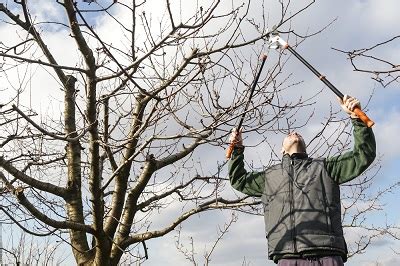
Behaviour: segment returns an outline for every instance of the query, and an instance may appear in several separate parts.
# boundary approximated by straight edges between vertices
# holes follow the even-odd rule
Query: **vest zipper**
[[[292,158],[291,159],[291,180],[289,180],[289,194],[290,200],[289,198],[290,208],[290,219],[292,226],[292,235],[293,247],[294,253],[297,253],[296,234],[295,222],[294,211],[294,197],[293,193],[294,177],[294,166],[293,168],[294,162]]]

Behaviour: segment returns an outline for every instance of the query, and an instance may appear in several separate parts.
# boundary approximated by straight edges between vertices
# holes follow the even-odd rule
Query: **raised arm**
[[[337,183],[341,184],[349,181],[360,175],[369,167],[376,157],[376,144],[374,135],[372,129],[366,126],[352,111],[357,105],[360,109],[360,104],[358,100],[350,96],[345,95],[344,99],[340,101],[341,105],[345,112],[351,116],[354,128],[353,132],[354,142],[353,150],[345,153],[341,155],[329,158],[326,161],[326,167],[331,176]]]
[[[235,144],[231,158],[228,164],[229,177],[232,187],[241,192],[248,195],[260,197],[263,193],[265,180],[264,179],[264,172],[247,172],[244,166],[244,150],[241,132],[237,132],[234,128],[230,137],[230,142]]]

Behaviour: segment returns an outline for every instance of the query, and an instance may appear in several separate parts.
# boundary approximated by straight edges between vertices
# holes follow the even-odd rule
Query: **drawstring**
[[[307,260],[311,262],[311,261],[313,262],[317,262],[318,264],[318,266],[323,266],[323,262],[322,262],[320,257],[310,257],[305,259],[307,259]]]

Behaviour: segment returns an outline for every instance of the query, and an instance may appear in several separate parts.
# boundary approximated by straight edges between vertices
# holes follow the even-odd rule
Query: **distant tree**
[[[396,241],[400,240],[400,227],[396,221],[391,221],[386,215],[391,212],[385,206],[385,196],[398,192],[400,186],[400,182],[398,181],[386,186],[379,187],[375,184],[378,181],[376,177],[380,170],[379,161],[373,167],[355,181],[347,185],[342,186],[342,212],[344,229],[349,233],[354,235],[353,241],[348,241],[349,258],[364,253],[378,240]],[[371,217],[380,217],[374,219]]]
[[[257,57],[267,49],[264,39],[268,33],[267,6],[253,1],[245,1],[239,5],[224,1],[164,1],[155,3],[150,1],[111,1],[94,2],[89,5],[79,1],[46,1],[46,11],[39,8],[36,2],[20,1],[0,1],[1,24],[10,35],[0,43],[2,105],[0,111],[0,177],[4,188],[1,194],[2,218],[33,234],[53,234],[69,245],[78,265],[118,265],[126,254],[129,262],[146,260],[146,241],[165,236],[195,214],[216,209],[234,209],[257,214],[260,210],[259,201],[231,192],[221,170],[226,166],[223,157],[228,134],[242,113],[247,91],[259,66]],[[284,92],[294,86],[281,71],[287,62],[277,57],[261,77],[244,124],[245,133],[272,134],[306,126],[314,112],[299,112],[315,104],[314,98],[283,98]],[[335,110],[330,111],[320,130],[310,142],[310,150],[325,155],[349,147],[348,126],[338,119]],[[314,3],[310,1],[303,8],[289,12],[290,2],[277,1],[281,16],[276,28],[295,37],[294,47],[306,39],[290,28],[290,21]],[[204,162],[214,151],[220,153],[221,161],[205,167]],[[42,89],[49,84],[54,87],[52,103]],[[171,217],[175,215],[168,224],[153,226],[162,217]],[[65,43],[55,43],[51,37],[56,33],[65,37]],[[269,164],[281,157],[271,151]],[[168,212],[168,208],[178,206],[182,213]],[[42,97],[41,106],[32,104],[32,99]],[[203,258],[208,263],[214,247]],[[65,50],[64,55],[53,51],[61,51],[60,44]],[[100,30],[105,22],[108,31]],[[270,144],[266,137],[259,142]],[[337,128],[332,134],[326,129]],[[227,229],[221,229],[221,237]]]
[[[36,240],[34,234],[31,235],[27,233],[23,232],[19,234],[21,232],[14,232],[12,230],[7,239],[2,239],[3,241],[1,249],[2,255],[1,265],[61,265],[66,259],[68,254],[67,252],[55,254],[61,243],[60,241],[56,242],[47,235],[41,235],[42,241],[40,242]],[[4,230],[8,229],[13,225],[3,225]]]

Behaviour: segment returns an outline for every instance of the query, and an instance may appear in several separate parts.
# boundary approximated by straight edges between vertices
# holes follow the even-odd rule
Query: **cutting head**
[[[283,49],[287,48],[288,45],[286,41],[285,41],[281,38],[280,37],[278,31],[275,29],[269,34],[268,39],[268,44],[271,49],[276,49],[283,48]]]

